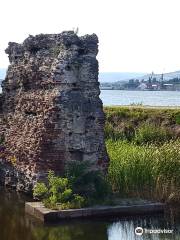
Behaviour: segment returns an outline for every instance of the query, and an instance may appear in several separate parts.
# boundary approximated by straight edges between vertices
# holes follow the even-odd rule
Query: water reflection
[[[169,217],[168,220],[162,216],[132,218],[120,219],[87,220],[79,221],[81,220],[69,221],[61,222],[60,224],[52,225],[45,225],[38,221],[32,217],[25,215],[24,210],[24,202],[31,200],[30,198],[21,194],[18,194],[13,191],[9,191],[4,189],[0,189],[0,240],[122,240],[132,240],[136,239],[153,240],[172,239],[176,240],[180,239],[176,228],[176,233],[177,234],[165,234],[161,235],[157,234],[146,234],[142,236],[135,236],[134,229],[138,226],[149,229],[156,229],[158,228],[165,229],[163,228],[170,229],[175,227],[180,228],[179,224],[179,220],[173,219],[173,223]]]
[[[112,223],[108,228],[108,240],[118,240],[122,239],[133,240],[169,240],[171,239],[178,240],[180,239],[180,235],[178,234],[178,230],[176,226],[174,224],[173,226],[162,217],[164,216],[157,216],[155,217],[149,217],[130,220],[123,220],[116,222]],[[173,235],[172,233],[162,234],[153,233],[153,234],[149,233],[145,233],[145,229],[149,230],[166,229],[173,230]],[[135,228],[137,227],[142,227],[144,231],[144,232],[141,236],[137,236],[135,233]]]
[[[104,240],[108,239],[107,237],[106,228],[106,224],[93,224],[89,222],[89,223],[82,224],[84,223],[78,223],[62,225],[56,226],[47,227],[41,228],[43,227],[35,228],[32,232],[33,238],[34,236],[36,240],[45,240],[43,239],[50,240],[85,240],[83,239],[90,240],[96,240],[94,239]]]

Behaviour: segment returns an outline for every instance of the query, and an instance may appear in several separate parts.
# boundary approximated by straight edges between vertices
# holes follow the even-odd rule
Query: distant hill
[[[99,81],[102,82],[112,82],[123,81],[128,80],[132,78],[137,78],[141,77],[145,75],[145,73],[139,73],[129,72],[131,73],[125,72],[103,72],[99,73]],[[6,70],[5,68],[0,68],[0,79],[4,79],[5,78]]]
[[[120,82],[127,81],[130,79],[136,79],[143,80],[141,79],[148,80],[152,75],[152,74],[141,73],[131,72],[103,72],[99,73],[99,81],[102,83],[107,83]],[[178,71],[166,73],[163,74],[163,80],[167,80],[165,81],[175,78],[180,78],[180,70]],[[160,80],[162,78],[162,74],[153,74],[153,79],[154,78],[156,78],[158,80]]]
[[[99,75],[99,81],[102,83],[109,82],[109,83],[113,82],[117,82],[126,81],[133,78],[138,78],[138,79],[146,74],[146,73],[129,72],[100,72]]]
[[[142,73],[138,72],[100,72],[99,75],[99,81],[102,83],[109,82],[107,83],[118,82],[126,81],[130,79],[136,79],[143,80],[141,79],[148,80],[151,75],[151,74]],[[180,78],[180,71],[176,71],[174,72],[164,73],[163,78],[164,80],[168,80],[174,78]],[[4,79],[6,74],[6,69],[4,68],[0,68],[0,81]],[[163,74],[154,74],[153,77],[160,79],[162,75]]]
[[[174,72],[164,73],[163,76],[163,80],[167,80],[165,81],[175,78],[180,78],[180,71],[176,71]],[[152,77],[158,79],[156,80],[160,80],[162,78],[162,74],[153,74],[153,77],[152,74],[147,74],[137,79],[141,80],[144,79],[144,80],[148,80],[150,76],[151,77],[152,75]]]

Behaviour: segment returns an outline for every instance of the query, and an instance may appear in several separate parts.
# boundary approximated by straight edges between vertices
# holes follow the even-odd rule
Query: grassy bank
[[[122,196],[126,196],[143,197],[163,201],[180,202],[180,141],[178,133],[180,110],[176,109],[150,109],[142,108],[113,107],[109,108],[105,108],[106,118],[106,129],[105,127],[107,149],[110,157],[110,164],[108,176],[114,192],[118,192]]]
[[[175,138],[180,137],[180,109],[169,109],[159,108],[161,109],[154,108],[132,107],[105,107],[104,109],[106,116],[106,124],[105,128],[106,138],[119,139],[123,139],[132,140],[138,129],[149,125],[155,128],[159,128],[161,131],[160,135],[162,136],[162,134],[166,137],[161,140],[168,140],[171,138]],[[159,135],[159,132],[156,133]]]

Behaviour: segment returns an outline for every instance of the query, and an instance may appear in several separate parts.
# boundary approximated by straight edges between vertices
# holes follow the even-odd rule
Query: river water
[[[171,106],[175,107],[176,106],[180,106],[180,91],[136,91],[116,90],[101,90],[100,98],[102,99],[104,106],[117,105],[124,105],[139,104],[151,106]]]
[[[178,233],[178,228],[180,232],[179,218],[167,218],[162,215],[156,215],[152,217],[141,217],[117,218],[111,219],[81,220],[65,221],[55,225],[45,225],[32,217],[25,214],[24,209],[24,205],[25,201],[31,201],[31,198],[21,194],[17,194],[15,191],[5,190],[4,188],[0,188],[0,240],[135,240],[171,240],[169,239],[179,240],[180,236]],[[149,229],[166,229],[173,230],[175,233],[163,234],[144,234],[141,236],[135,236],[134,230],[137,226]]]

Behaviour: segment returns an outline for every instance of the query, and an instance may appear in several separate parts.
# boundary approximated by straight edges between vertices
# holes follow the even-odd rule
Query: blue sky
[[[180,69],[180,33],[179,29],[180,17],[179,11],[180,7],[180,0],[113,0],[109,1],[105,0],[53,0],[49,1],[45,0],[1,0],[0,17],[1,28],[0,41],[0,67],[7,67],[8,61],[4,51],[10,41],[22,42],[29,34],[35,35],[41,33],[58,33],[64,30],[71,30],[79,26],[79,35],[95,33],[99,36],[99,51],[98,58],[100,65],[100,71],[111,72],[168,72]]]

